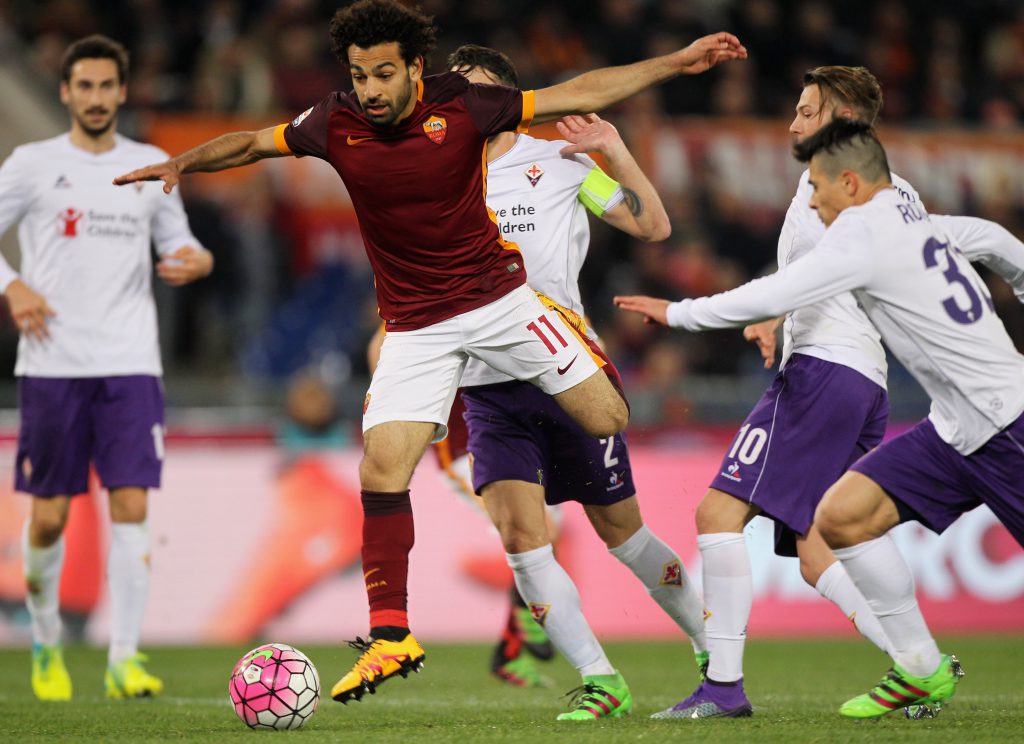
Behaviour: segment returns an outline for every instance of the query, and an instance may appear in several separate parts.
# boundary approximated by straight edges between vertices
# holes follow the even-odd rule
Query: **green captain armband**
[[[610,207],[609,202],[616,191],[621,185],[605,173],[599,166],[594,166],[581,185],[577,197],[587,208],[591,212],[598,217],[602,217],[606,210]]]

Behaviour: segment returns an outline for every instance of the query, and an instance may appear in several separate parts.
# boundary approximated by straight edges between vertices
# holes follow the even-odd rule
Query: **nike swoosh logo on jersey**
[[[564,375],[571,367],[575,362],[578,357],[577,354],[566,366],[557,368],[557,373],[560,375]]]
[[[348,145],[353,146],[366,141],[373,139],[372,137],[355,138],[349,134],[346,141]]]

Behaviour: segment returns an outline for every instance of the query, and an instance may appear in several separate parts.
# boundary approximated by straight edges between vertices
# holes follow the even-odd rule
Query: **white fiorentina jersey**
[[[884,189],[865,204],[844,209],[812,252],[775,273],[719,295],[669,305],[669,325],[695,330],[729,327],[778,315],[852,291],[892,352],[916,378],[933,400],[929,417],[941,438],[965,456],[976,450],[1024,412],[1024,356],[1017,352],[1002,323],[993,310],[987,288],[968,260],[980,260],[1011,283],[1018,297],[1024,298],[1024,245],[1001,227],[983,220],[949,217],[932,218],[918,205],[904,201],[895,189]]]
[[[852,295],[840,295],[790,313],[784,321],[782,367],[793,353],[799,353],[847,366],[861,373],[882,387],[886,387],[887,363],[878,332],[867,318]],[[800,179],[797,191],[787,211],[779,239],[777,263],[780,268],[808,253],[825,234],[825,225],[808,203],[814,190],[809,183],[809,172],[805,170]],[[921,204],[921,200],[912,186],[895,174],[891,174],[893,185],[905,201]]]
[[[73,146],[68,133],[55,138],[17,147],[0,168],[0,235],[20,219],[21,280],[44,297],[57,314],[48,320],[49,339],[41,341],[23,336],[19,344],[15,374],[21,376],[72,378],[138,374],[161,375],[156,312],[151,290],[151,239],[162,255],[187,245],[202,248],[190,231],[178,190],[169,195],[162,192],[162,182],[148,182],[119,187],[111,184],[114,177],[143,166],[168,159],[161,149],[117,136],[114,148],[96,155]],[[0,267],[2,287],[15,276],[5,262]]]
[[[526,265],[528,285],[584,318],[578,282],[578,277],[589,248],[590,232],[587,208],[581,200],[581,187],[596,165],[591,158],[580,154],[564,157],[558,151],[569,143],[562,141],[547,141],[520,134],[511,149],[488,164],[487,183],[487,204],[496,216],[503,238],[519,245]],[[473,386],[507,381],[513,378],[496,371],[471,357],[463,374],[461,386]],[[603,203],[605,211],[616,205],[624,198],[621,189],[617,187]]]

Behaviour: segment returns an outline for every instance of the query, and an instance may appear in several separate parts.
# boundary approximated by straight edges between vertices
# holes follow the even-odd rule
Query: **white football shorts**
[[[362,428],[364,432],[379,424],[394,421],[431,422],[437,425],[434,441],[441,441],[447,434],[447,421],[468,357],[472,356],[517,379],[530,382],[553,396],[582,382],[599,370],[600,362],[558,312],[545,307],[528,286],[523,285],[490,304],[420,329],[387,333],[365,402]]]

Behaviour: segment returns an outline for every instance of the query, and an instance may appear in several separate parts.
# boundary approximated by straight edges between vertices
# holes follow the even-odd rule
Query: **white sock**
[[[30,615],[32,639],[34,643],[51,646],[61,643],[62,623],[59,611],[59,596],[60,580],[64,557],[64,539],[62,535],[52,546],[43,548],[29,546],[29,521],[26,521],[23,530],[22,546],[24,559],[23,572],[26,582],[26,604]]]
[[[507,560],[514,573],[516,585],[521,595],[549,636],[553,644],[583,676],[616,674],[614,669],[583,616],[578,592],[570,577],[555,560],[551,544],[518,554],[506,554]]]
[[[892,656],[893,649],[878,620],[871,610],[867,602],[844,569],[842,562],[837,560],[822,573],[815,587],[821,596],[834,603],[853,624],[860,633],[888,655]]]
[[[111,605],[111,633],[108,663],[113,664],[137,653],[140,633],[149,587],[149,539],[147,525],[143,523],[113,523],[111,527],[111,544],[108,562],[108,577]]]
[[[711,533],[697,536],[697,542],[702,554],[705,604],[707,609],[706,632],[710,661],[707,677],[719,682],[735,682],[743,677],[742,664],[747,625],[753,600],[752,576],[745,536],[741,533]]]
[[[941,661],[941,655],[920,611],[915,595],[913,575],[889,534],[853,546],[833,550],[878,620],[892,647],[892,659],[914,676],[929,676],[937,669]]]
[[[691,582],[684,566],[678,555],[643,524],[629,539],[619,546],[609,549],[610,553],[631,570],[644,585],[651,596],[683,631],[689,636],[695,652],[707,651],[703,612],[704,604]]]

